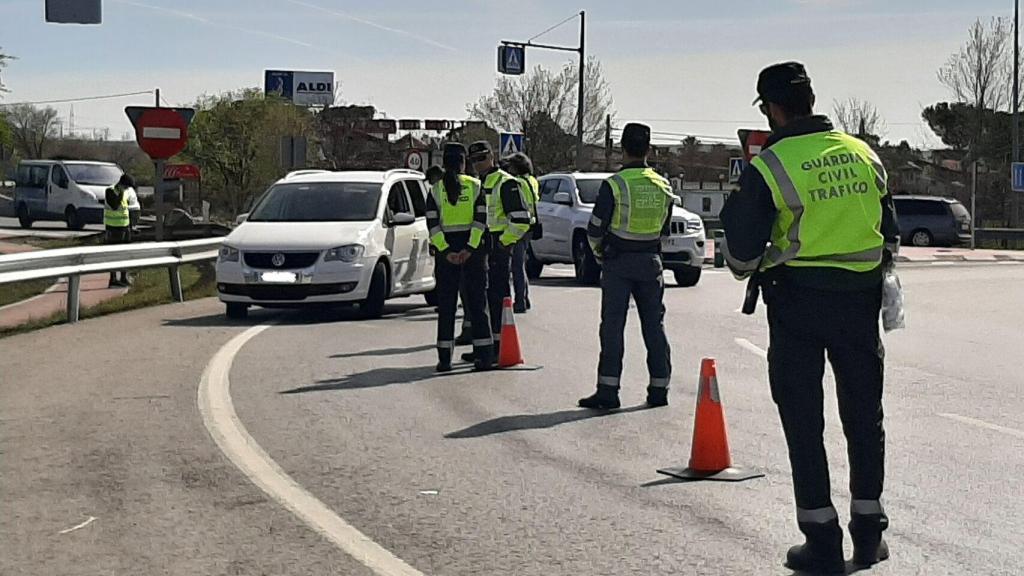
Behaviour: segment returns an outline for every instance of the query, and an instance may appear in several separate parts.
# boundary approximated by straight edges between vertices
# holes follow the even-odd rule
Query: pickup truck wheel
[[[585,285],[596,285],[600,283],[600,266],[597,262],[590,247],[585,235],[578,235],[574,241],[573,254],[575,276],[578,282]]]
[[[673,270],[673,274],[676,281],[681,287],[691,287],[697,285],[700,279],[702,271],[701,267],[694,267],[688,266],[686,267]]]
[[[33,223],[28,207],[25,203],[18,204],[17,215],[19,221],[19,225],[23,228],[30,228]]]
[[[532,247],[528,247],[527,252],[527,259],[525,268],[526,270],[527,277],[532,280],[540,278],[544,267],[543,263],[537,260],[533,252]]]

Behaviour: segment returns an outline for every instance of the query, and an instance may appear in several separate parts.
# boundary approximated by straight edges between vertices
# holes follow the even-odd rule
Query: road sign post
[[[127,107],[125,111],[136,130],[136,139],[139,147],[153,159],[155,164],[155,178],[154,187],[157,217],[155,233],[156,241],[162,241],[164,234],[164,173],[166,160],[181,152],[186,147],[188,139],[188,127],[195,113],[194,109],[178,108],[144,107]]]
[[[518,153],[524,152],[524,138],[523,134],[517,133],[501,133],[499,140],[499,156],[503,158]]]
[[[746,166],[746,160],[741,157],[730,158],[729,171],[729,182],[734,184],[738,182],[742,173]]]

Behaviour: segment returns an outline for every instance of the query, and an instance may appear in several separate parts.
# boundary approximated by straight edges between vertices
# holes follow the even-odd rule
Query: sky
[[[935,72],[964,41],[974,19],[1013,15],[1011,0],[743,0],[611,1],[515,0],[379,0],[375,2],[340,0],[103,0],[103,25],[91,26],[45,24],[42,0],[0,0],[0,49],[16,58],[3,73],[4,103],[66,99],[160,89],[167,104],[188,105],[201,95],[261,85],[264,69],[335,71],[343,103],[372,104],[388,118],[466,118],[466,106],[492,91],[496,78],[496,46],[503,40],[526,40],[583,9],[587,15],[586,51],[601,61],[612,92],[618,124],[643,120],[660,133],[733,140],[738,128],[765,128],[765,121],[751,104],[759,69],[785,59],[804,61],[813,80],[819,112],[830,113],[834,101],[855,97],[875,104],[886,122],[885,139],[927,147],[941,144],[919,117],[924,106],[951,98]],[[152,104],[152,94],[115,99],[75,102],[74,121],[78,133],[107,128],[115,140],[132,130],[123,112],[124,106]],[[530,49],[526,64],[557,68],[575,59],[574,54]],[[575,46],[579,36],[578,18],[541,37],[538,42]],[[55,104],[68,130],[72,104]]]

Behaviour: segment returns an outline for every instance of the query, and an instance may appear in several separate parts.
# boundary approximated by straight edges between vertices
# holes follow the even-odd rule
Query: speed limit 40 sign
[[[424,163],[423,157],[421,152],[413,150],[408,152],[405,159],[405,163],[406,167],[413,170],[422,171]]]

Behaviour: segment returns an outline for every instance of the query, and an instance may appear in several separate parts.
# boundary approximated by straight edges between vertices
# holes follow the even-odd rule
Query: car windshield
[[[281,184],[274,186],[267,192],[253,209],[248,220],[252,222],[342,222],[371,221],[376,218],[381,189],[380,183],[330,182],[328,183],[299,183]]]
[[[586,204],[596,204],[599,191],[604,181],[603,179],[588,179],[590,180],[577,179],[577,186],[581,203]]]
[[[76,183],[83,185],[92,185],[109,187],[117,183],[123,173],[121,169],[114,165],[83,164],[81,163],[65,163],[64,165],[69,175],[70,179]]]

